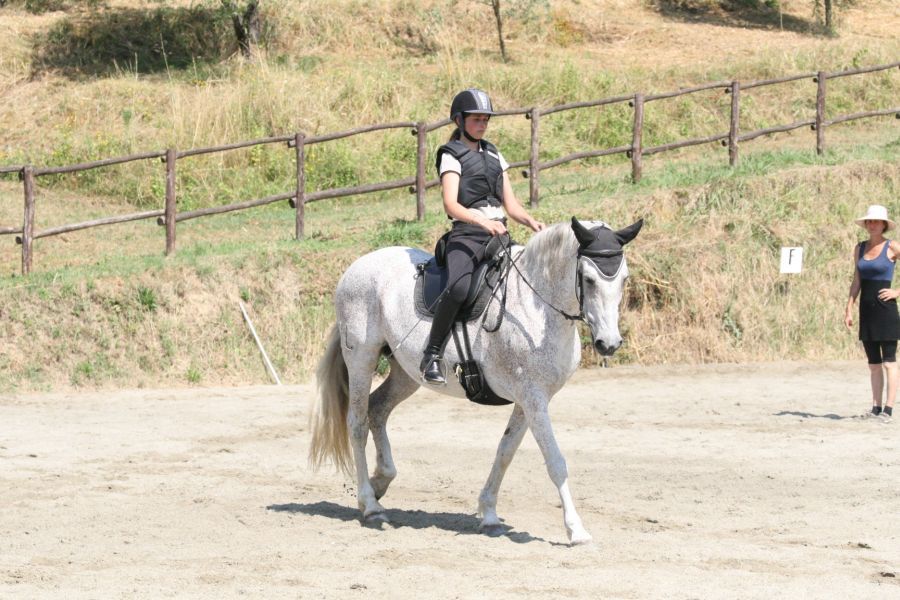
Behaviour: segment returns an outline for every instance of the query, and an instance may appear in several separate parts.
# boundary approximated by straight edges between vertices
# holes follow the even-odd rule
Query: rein
[[[557,307],[543,297],[528,280],[516,264],[522,253],[514,258],[511,253],[511,243],[508,237],[506,245],[500,244],[509,260],[506,270],[501,276],[503,291],[497,323],[491,328],[487,328],[484,323],[487,316],[486,311],[482,321],[482,328],[489,333],[496,332],[502,324],[506,310],[506,291],[509,280],[508,276],[511,269],[515,269],[519,276],[529,289],[545,304],[567,320],[586,322],[583,307],[583,283],[580,261],[576,263],[576,297],[579,301],[579,315],[570,314]],[[580,250],[577,258],[583,257]]]

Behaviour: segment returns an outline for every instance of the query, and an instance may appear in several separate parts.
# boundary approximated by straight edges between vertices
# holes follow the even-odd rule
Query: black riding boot
[[[423,380],[427,383],[434,384],[446,384],[446,380],[440,368],[440,363],[441,359],[440,352],[440,348],[436,349],[430,347],[425,350],[423,358],[420,364],[420,368]]]
[[[441,299],[435,311],[428,343],[424,351],[423,359],[420,364],[420,371],[425,382],[432,384],[446,384],[446,379],[440,368],[441,354],[446,338],[452,327],[461,304],[455,300],[451,294],[446,294]]]

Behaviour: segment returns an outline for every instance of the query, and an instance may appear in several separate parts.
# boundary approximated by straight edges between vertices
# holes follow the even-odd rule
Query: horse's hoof
[[[373,482],[373,490],[376,501],[379,501],[386,493],[388,488],[388,484],[386,483],[383,485],[377,485]]]
[[[570,546],[574,546],[590,544],[592,541],[592,536],[584,530],[583,532],[572,535],[570,539]]]
[[[499,537],[505,534],[508,528],[501,524],[492,524],[488,525],[483,525],[479,527],[479,533],[480,533],[489,537]]]
[[[364,516],[363,521],[363,526],[379,529],[381,529],[382,525],[387,524],[390,522],[385,512],[377,512]]]

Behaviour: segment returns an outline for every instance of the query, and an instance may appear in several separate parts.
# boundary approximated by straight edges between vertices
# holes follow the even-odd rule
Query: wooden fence
[[[425,215],[425,191],[440,184],[438,179],[425,179],[430,163],[427,156],[427,134],[450,124],[449,118],[436,122],[401,122],[373,125],[336,133],[307,137],[304,133],[253,140],[213,147],[179,151],[171,149],[60,167],[37,167],[26,165],[0,167],[0,173],[18,173],[24,189],[24,215],[21,227],[0,227],[0,235],[16,234],[16,242],[22,246],[22,274],[31,272],[34,240],[78,230],[124,222],[154,218],[166,231],[166,255],[175,253],[176,222],[260,206],[287,200],[295,210],[295,237],[300,240],[304,234],[306,204],[321,200],[408,187],[416,196],[416,216],[420,221]],[[719,142],[728,148],[729,164],[733,166],[738,162],[740,143],[762,136],[810,126],[816,133],[816,152],[821,155],[825,148],[826,127],[857,119],[893,115],[900,119],[900,108],[846,114],[826,120],[826,83],[829,79],[900,68],[900,62],[888,64],[831,73],[821,71],[747,83],[737,81],[711,83],[666,93],[650,94],[637,93],[591,101],[570,103],[548,108],[533,108],[499,111],[498,116],[523,115],[531,121],[531,139],[529,160],[509,164],[511,168],[527,167],[522,174],[529,179],[529,204],[536,207],[539,200],[539,176],[542,171],[579,159],[624,154],[631,160],[633,182],[638,182],[642,174],[642,157],[690,146]],[[136,161],[161,159],[166,165],[165,208],[105,218],[35,231],[35,178],[42,176],[76,172]],[[228,205],[181,212],[177,211],[176,167],[180,159],[262,145],[285,143],[295,151],[296,185],[292,191]],[[371,184],[307,192],[305,182],[305,150],[307,146],[370,132],[408,127],[417,138],[416,173],[413,177]],[[540,142],[539,131],[541,117],[563,111],[602,106],[626,102],[634,109],[631,145],[584,151],[542,162],[539,157]],[[646,103],[719,88],[731,95],[729,132],[701,138],[687,139],[651,147],[643,147],[643,116]],[[743,133],[740,129],[740,96],[742,90],[791,82],[809,78],[817,84],[815,116],[810,119]]]

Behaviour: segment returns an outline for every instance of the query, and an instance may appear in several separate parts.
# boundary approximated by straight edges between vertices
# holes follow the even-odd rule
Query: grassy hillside
[[[785,2],[785,29],[771,12],[677,11],[671,2],[600,0],[518,3],[528,10],[507,19],[509,62],[500,61],[489,8],[477,2],[266,2],[264,48],[255,62],[230,55],[229,39],[208,26],[218,3],[113,1],[89,22],[77,11],[28,14],[19,3],[0,10],[0,164],[64,164],[135,151],[196,147],[295,131],[323,133],[377,122],[443,118],[451,94],[468,84],[487,88],[499,107],[542,106],[632,92],[665,91],[708,81],[760,78],[896,61],[900,43],[890,27],[899,9],[889,0],[860,1],[843,13],[839,38],[817,36],[808,2]],[[261,382],[267,378],[236,304],[245,301],[283,379],[294,382],[308,377],[331,318],[331,292],[342,269],[358,254],[396,242],[429,248],[446,225],[434,190],[430,193],[426,222],[415,223],[412,197],[402,191],[313,204],[308,209],[308,240],[292,242],[293,212],[284,205],[180,223],[178,254],[165,260],[163,231],[147,221],[37,240],[33,276],[18,277],[19,251],[9,236],[0,238],[0,389]],[[857,355],[853,337],[838,322],[849,282],[849,251],[860,232],[847,223],[871,201],[899,212],[900,132],[894,119],[847,124],[829,130],[827,156],[815,158],[813,137],[807,130],[744,144],[739,168],[728,169],[723,149],[710,147],[646,158],[642,184],[628,184],[629,167],[621,157],[583,162],[542,174],[541,219],[558,222],[572,214],[622,225],[644,215],[648,224],[629,256],[633,274],[622,318],[628,344],[613,362],[686,362],[837,358]],[[161,165],[149,163],[39,181],[39,228],[162,204]],[[178,182],[182,208],[208,206],[290,190],[293,176],[288,152],[275,147],[180,161]],[[311,154],[310,190],[411,175],[414,148],[407,131],[320,146]],[[162,7],[167,29],[195,27],[212,37],[197,60],[109,61],[103,35]],[[542,160],[591,147],[618,146],[630,140],[630,112],[622,107],[564,113],[543,120]],[[725,130],[728,98],[712,93],[653,104],[647,113],[646,145]],[[814,84],[799,82],[745,94],[744,130],[807,118],[814,104]],[[829,88],[829,109],[840,112],[896,106],[900,73],[836,80]],[[493,122],[491,136],[513,161],[526,157],[528,121],[510,117]],[[21,222],[21,186],[11,177],[0,179],[0,227]],[[778,247],[804,245],[807,270],[792,279],[777,274]],[[527,185],[515,179],[519,197],[527,197]],[[75,66],[58,58],[65,48]],[[428,138],[435,148],[446,132]],[[374,146],[380,160],[367,158]]]

